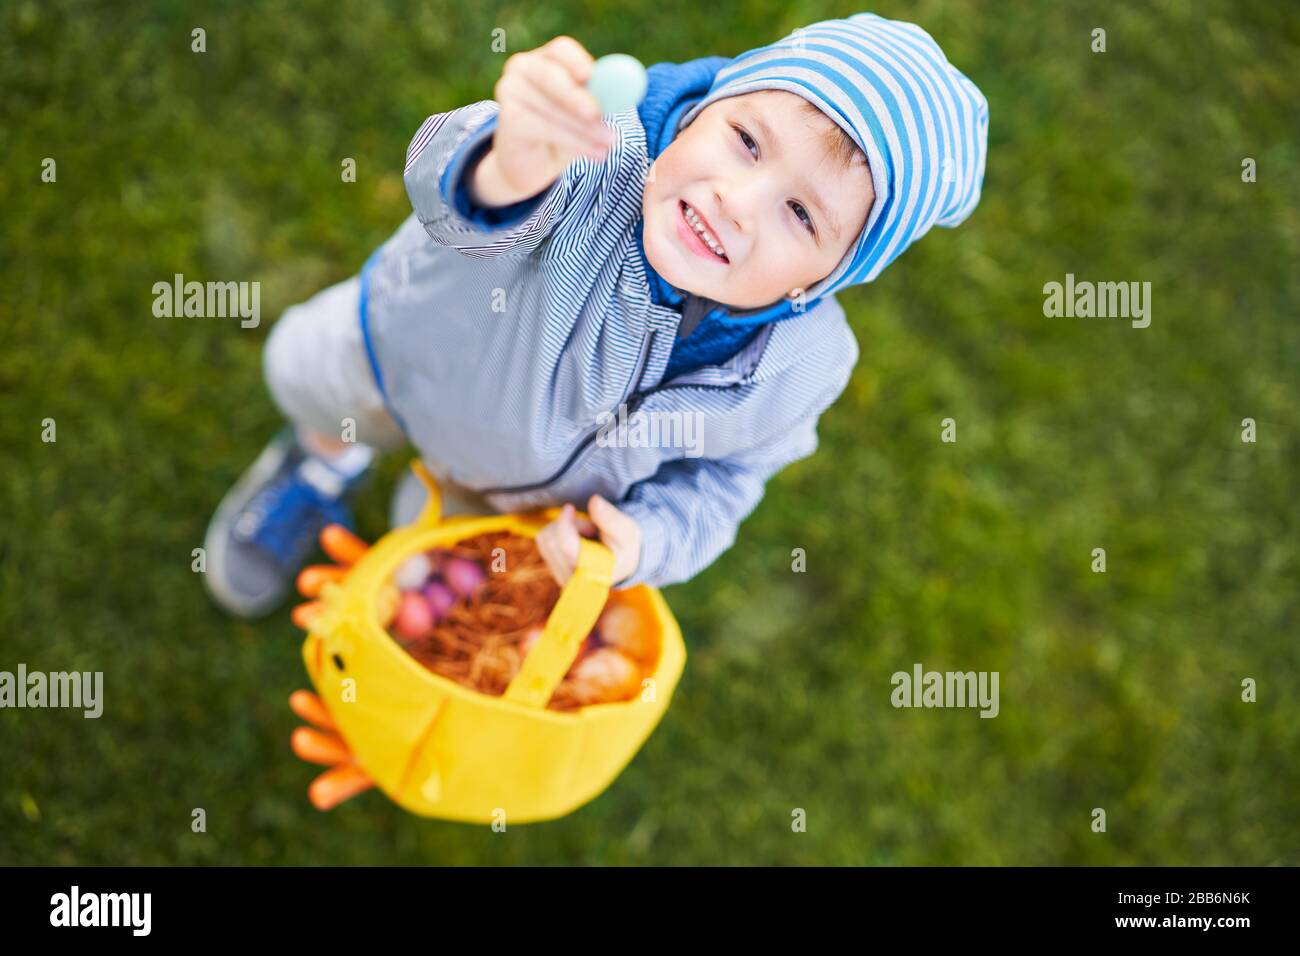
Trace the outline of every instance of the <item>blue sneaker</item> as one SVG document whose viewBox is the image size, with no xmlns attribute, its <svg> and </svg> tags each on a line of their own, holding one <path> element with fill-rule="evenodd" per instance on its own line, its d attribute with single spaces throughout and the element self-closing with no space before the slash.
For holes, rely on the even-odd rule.
<svg viewBox="0 0 1300 956">
<path fill-rule="evenodd" d="M 266 615 L 280 605 L 315 547 L 321 529 L 332 522 L 353 528 L 353 515 L 343 499 L 364 481 L 367 471 L 348 479 L 305 451 L 289 427 L 273 439 L 220 503 L 205 536 L 207 590 L 218 605 L 233 615 L 246 618 Z"/>
</svg>

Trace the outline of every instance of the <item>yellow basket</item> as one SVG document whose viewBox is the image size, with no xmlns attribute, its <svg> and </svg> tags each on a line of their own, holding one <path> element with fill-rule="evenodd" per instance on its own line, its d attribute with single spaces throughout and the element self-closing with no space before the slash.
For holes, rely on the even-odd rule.
<svg viewBox="0 0 1300 956">
<path fill-rule="evenodd" d="M 502 697 L 483 695 L 434 673 L 413 659 L 381 626 L 377 609 L 379 593 L 403 561 L 418 551 L 447 546 L 480 533 L 504 530 L 533 538 L 560 510 L 555 508 L 527 514 L 441 517 L 441 495 L 435 481 L 417 460 L 412 466 L 429 490 L 429 501 L 415 524 L 390 532 L 365 553 L 341 581 L 324 586 L 322 611 L 311 623 L 301 651 L 311 681 L 357 763 L 394 802 L 417 815 L 474 823 L 539 821 L 563 816 L 601 794 L 629 762 L 663 716 L 687 658 L 679 626 L 658 590 L 643 585 L 620 592 L 620 599 L 638 608 L 657 630 L 660 655 L 636 698 L 559 713 L 545 707 L 601 613 L 610 589 L 613 554 L 601 543 L 583 538 L 576 572 L 564 587 L 542 634 Z"/>
</svg>

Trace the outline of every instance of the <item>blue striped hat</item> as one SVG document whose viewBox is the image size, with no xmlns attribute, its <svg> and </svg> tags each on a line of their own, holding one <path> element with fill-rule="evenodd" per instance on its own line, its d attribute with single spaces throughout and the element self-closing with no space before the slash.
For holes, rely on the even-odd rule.
<svg viewBox="0 0 1300 956">
<path fill-rule="evenodd" d="M 685 128 L 704 107 L 721 98 L 770 89 L 788 90 L 808 100 L 849 134 L 868 158 L 876 198 L 859 239 L 827 277 L 805 291 L 809 301 L 851 285 L 869 282 L 934 224 L 952 228 L 967 218 L 978 202 L 984 173 L 987 141 L 987 101 L 978 88 L 950 63 L 931 36 L 916 25 L 865 13 L 802 27 L 777 43 L 745 52 L 719 70 L 707 95 L 683 115 L 678 128 Z"/>
</svg>

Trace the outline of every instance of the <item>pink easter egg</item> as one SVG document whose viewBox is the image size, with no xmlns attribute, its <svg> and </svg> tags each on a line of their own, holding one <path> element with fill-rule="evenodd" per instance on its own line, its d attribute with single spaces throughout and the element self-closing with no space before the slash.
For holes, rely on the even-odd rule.
<svg viewBox="0 0 1300 956">
<path fill-rule="evenodd" d="M 434 578 L 427 582 L 420 591 L 430 606 L 435 621 L 440 621 L 450 609 L 455 602 L 456 596 L 448 586 L 441 580 Z"/>
<path fill-rule="evenodd" d="M 471 560 L 454 556 L 446 559 L 442 567 L 442 575 L 446 583 L 457 597 L 471 598 L 486 581 L 486 572 L 479 564 Z"/>
<path fill-rule="evenodd" d="M 400 602 L 394 624 L 394 628 L 397 634 L 404 639 L 411 640 L 427 637 L 432 630 L 434 623 L 433 611 L 429 603 L 419 591 L 407 591 L 402 593 Z"/>
</svg>

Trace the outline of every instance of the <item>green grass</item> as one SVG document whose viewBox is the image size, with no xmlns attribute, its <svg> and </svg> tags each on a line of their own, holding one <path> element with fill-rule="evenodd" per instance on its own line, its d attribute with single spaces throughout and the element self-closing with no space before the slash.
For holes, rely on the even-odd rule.
<svg viewBox="0 0 1300 956">
<path fill-rule="evenodd" d="M 278 424 L 260 375 L 260 347 L 280 310 L 353 272 L 409 211 L 399 173 L 407 141 L 426 115 L 490 96 L 503 58 L 489 49 L 491 29 L 504 26 L 512 51 L 570 32 L 595 53 L 630 51 L 646 62 L 739 52 L 853 5 L 775 0 L 699 4 L 670 0 L 538 4 L 281 1 L 256 4 L 159 2 L 131 15 L 99 4 L 14 2 L 0 8 L 0 396 L 0 669 L 104 670 L 106 711 L 97 722 L 68 711 L 0 710 L 0 864 L 384 863 L 1300 864 L 1300 523 L 1297 519 L 1300 189 L 1295 82 L 1300 16 L 1283 4 L 882 3 L 878 12 L 921 22 L 991 101 L 990 151 L 982 205 L 959 231 L 936 230 L 870 285 L 841 296 L 863 353 L 847 393 L 822 420 L 820 452 L 777 477 L 732 549 L 697 579 L 666 591 L 692 655 L 665 722 L 606 794 L 564 820 L 506 832 L 420 820 L 373 793 L 322 816 L 304 798 L 313 771 L 290 755 L 287 693 L 307 683 L 289 617 L 235 624 L 212 608 L 189 564 L 215 503 Z M 173 275 L 262 281 L 264 324 L 153 318 L 151 284 Z M 919 661 L 932 670 L 999 670 L 1002 713 L 892 709 L 890 675 Z M 1082 279 L 1151 281 L 1153 324 L 1043 318 L 1041 286 L 1070 272 Z M 363 531 L 378 536 L 395 459 L 362 501 Z M 1107 574 L 1089 572 L 1092 548 L 1107 549 Z M 1258 680 L 1258 703 L 1239 701 L 1242 678 Z M 207 29 L 207 54 L 189 52 L 194 26 Z M 957 419 L 958 443 L 938 441 L 944 417 Z M 340 183 L 342 158 L 357 159 L 358 182 Z M 1092 807 L 1107 809 L 1107 833 L 1090 832 Z M 1107 28 L 1108 53 L 1088 49 L 1095 26 Z M 45 156 L 57 159 L 58 183 L 39 182 Z M 1244 417 L 1258 422 L 1258 443 L 1239 440 Z M 1241 182 L 1242 158 L 1258 161 L 1258 182 Z M 790 572 L 794 547 L 807 549 L 807 573 Z M 39 440 L 45 417 L 57 420 L 57 444 Z M 791 833 L 792 809 L 807 811 L 807 833 Z M 189 829 L 195 807 L 207 810 L 207 833 Z"/>
</svg>

